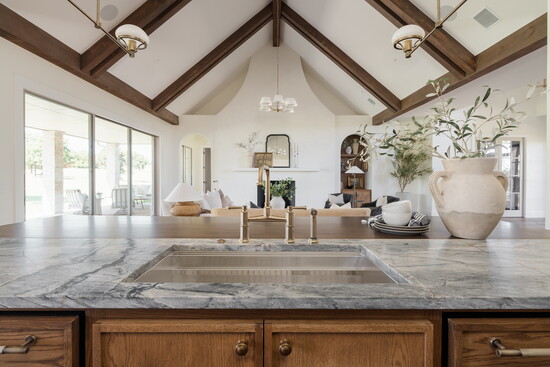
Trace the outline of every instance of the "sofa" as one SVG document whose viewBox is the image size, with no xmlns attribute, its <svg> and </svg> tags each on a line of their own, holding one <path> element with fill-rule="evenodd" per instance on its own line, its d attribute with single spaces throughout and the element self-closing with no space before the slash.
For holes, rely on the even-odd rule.
<svg viewBox="0 0 550 367">
<path fill-rule="evenodd" d="M 366 217 L 370 216 L 371 208 L 339 208 L 337 209 L 317 209 L 318 213 L 318 217 Z M 239 209 L 215 208 L 211 210 L 211 217 L 239 217 L 241 212 Z M 263 209 L 257 208 L 249 208 L 249 217 L 254 217 L 263 215 Z M 285 217 L 286 209 L 271 209 L 271 215 L 281 217 Z M 304 217 L 310 215 L 310 209 L 306 210 L 295 210 L 294 212 L 296 217 Z"/>
</svg>

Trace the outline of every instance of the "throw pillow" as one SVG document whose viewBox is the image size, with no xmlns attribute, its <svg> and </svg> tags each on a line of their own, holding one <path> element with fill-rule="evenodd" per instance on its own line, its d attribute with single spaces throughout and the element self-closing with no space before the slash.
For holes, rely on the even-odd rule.
<svg viewBox="0 0 550 367">
<path fill-rule="evenodd" d="M 260 207 L 251 201 L 249 203 L 249 207 L 252 208 L 260 208 Z"/>
<path fill-rule="evenodd" d="M 211 208 L 206 196 L 206 194 L 205 194 L 203 195 L 202 196 L 201 205 L 202 209 L 206 210 L 210 210 Z"/>
<path fill-rule="evenodd" d="M 207 200 L 210 206 L 210 209 L 218 208 L 222 208 L 222 203 L 221 198 L 218 191 L 214 190 L 209 192 L 206 195 Z"/>
<path fill-rule="evenodd" d="M 233 204 L 232 200 L 227 196 L 226 197 L 225 195 L 221 197 L 222 205 L 223 208 L 226 208 L 232 206 Z"/>
<path fill-rule="evenodd" d="M 376 207 L 383 206 L 381 205 L 386 205 L 388 202 L 388 198 L 387 196 L 383 196 L 378 199 L 377 199 L 376 203 Z"/>
<path fill-rule="evenodd" d="M 331 205 L 329 209 L 338 209 L 341 207 L 337 204 L 335 203 Z"/>
<path fill-rule="evenodd" d="M 351 203 L 352 202 L 349 202 L 345 204 L 340 206 L 340 208 L 352 208 Z"/>
<path fill-rule="evenodd" d="M 337 195 L 330 194 L 328 198 L 329 202 L 332 204 L 344 204 L 344 198 L 343 194 L 339 194 Z"/>
</svg>

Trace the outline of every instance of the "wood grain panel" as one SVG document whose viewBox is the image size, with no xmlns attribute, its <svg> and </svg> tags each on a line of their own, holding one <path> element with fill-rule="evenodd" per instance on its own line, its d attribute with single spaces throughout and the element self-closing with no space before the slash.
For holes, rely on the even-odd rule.
<svg viewBox="0 0 550 367">
<path fill-rule="evenodd" d="M 175 126 L 179 123 L 178 116 L 165 109 L 155 110 L 151 109 L 151 100 L 140 92 L 109 73 L 105 73 L 95 79 L 80 69 L 80 54 L 2 4 L 0 4 L 0 35 L 6 39 L 84 80 L 121 99 Z"/>
<path fill-rule="evenodd" d="M 0 316 L 0 345 L 20 346 L 27 335 L 34 335 L 37 339 L 36 345 L 30 347 L 28 354 L 0 354 L 0 366 L 43 367 L 79 367 L 79 346 L 78 317 L 74 316 L 28 317 L 20 316 Z"/>
<path fill-rule="evenodd" d="M 163 108 L 172 102 L 206 74 L 264 26 L 272 19 L 272 5 L 269 4 L 223 41 L 204 57 L 154 98 L 152 102 L 152 107 L 156 110 Z"/>
<path fill-rule="evenodd" d="M 434 357 L 433 350 L 433 326 L 428 320 L 376 320 L 347 322 L 326 320 L 321 322 L 311 321 L 267 321 L 265 323 L 264 353 L 264 366 L 269 367 L 319 366 L 330 367 L 396 366 L 421 367 L 428 367 L 433 366 Z M 292 348 L 292 352 L 286 356 L 280 354 L 279 347 L 282 340 L 288 340 Z"/>
<path fill-rule="evenodd" d="M 507 349 L 528 348 L 550 348 L 550 319 L 540 318 L 528 319 L 498 319 L 483 318 L 481 319 L 449 319 L 449 367 L 537 367 L 550 366 L 550 357 L 498 357 L 490 345 L 490 340 L 498 337 Z"/>
<path fill-rule="evenodd" d="M 147 367 L 152 366 L 177 367 L 215 366 L 224 367 L 260 367 L 262 363 L 262 321 L 210 320 L 100 320 L 93 325 L 92 352 L 93 367 Z M 249 349 L 245 356 L 240 356 L 235 351 L 238 340 L 245 340 Z"/>
<path fill-rule="evenodd" d="M 396 96 L 343 51 L 291 8 L 282 2 L 282 18 L 294 29 L 314 46 L 337 65 L 359 84 L 368 91 L 391 110 L 398 111 L 401 107 L 401 103 L 398 97 Z"/>
<path fill-rule="evenodd" d="M 117 28 L 124 24 L 132 24 L 142 28 L 149 36 L 157 29 L 190 2 L 192 0 L 147 0 L 133 12 L 109 31 L 114 36 Z M 82 54 L 81 59 L 82 70 L 86 73 L 90 73 L 94 76 L 98 76 L 106 71 L 119 60 L 127 54 L 106 36 L 104 36 Z"/>
</svg>

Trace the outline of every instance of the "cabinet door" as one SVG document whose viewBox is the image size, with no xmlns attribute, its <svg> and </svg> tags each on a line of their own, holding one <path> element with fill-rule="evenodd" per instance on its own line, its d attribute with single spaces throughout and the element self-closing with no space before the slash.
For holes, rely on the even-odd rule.
<svg viewBox="0 0 550 367">
<path fill-rule="evenodd" d="M 384 367 L 388 366 L 429 367 L 433 365 L 433 326 L 429 321 L 419 320 L 393 320 L 309 321 L 266 321 L 265 327 L 264 354 L 266 367 L 283 367 L 305 366 L 328 367 L 360 367 L 371 366 Z"/>
<path fill-rule="evenodd" d="M 546 367 L 550 366 L 550 319 L 529 319 L 484 318 L 480 319 L 449 319 L 449 367 L 503 367 L 513 366 Z M 496 337 L 508 349 L 516 350 L 520 348 L 527 349 L 535 348 L 539 353 L 544 352 L 543 348 L 546 348 L 546 356 L 540 357 L 518 356 L 500 357 L 496 354 L 496 350 L 490 343 Z"/>
<path fill-rule="evenodd" d="M 54 316 L 42 317 L 10 316 L 0 316 L 0 362 L 0 366 L 43 367 L 77 367 L 79 362 L 78 316 Z M 30 344 L 26 353 L 11 354 L 22 350 L 12 347 L 20 347 L 28 336 L 36 338 L 35 342 Z"/>
<path fill-rule="evenodd" d="M 195 367 L 200 366 L 235 367 L 262 366 L 262 321 L 210 320 L 139 320 L 125 319 L 123 320 L 100 320 L 93 325 L 92 349 L 93 367 L 149 367 L 153 366 L 172 367 Z"/>
</svg>

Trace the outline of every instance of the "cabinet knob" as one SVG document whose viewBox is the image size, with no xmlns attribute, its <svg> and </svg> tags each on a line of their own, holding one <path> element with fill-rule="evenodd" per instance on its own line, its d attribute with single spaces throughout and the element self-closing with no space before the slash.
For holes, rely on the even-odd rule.
<svg viewBox="0 0 550 367">
<path fill-rule="evenodd" d="M 242 356 L 246 355 L 248 352 L 248 344 L 246 340 L 238 340 L 235 349 L 235 351 L 237 355 Z"/>
<path fill-rule="evenodd" d="M 292 346 L 290 345 L 290 341 L 287 339 L 282 339 L 279 346 L 279 351 L 281 355 L 286 356 L 290 355 L 292 351 Z"/>
<path fill-rule="evenodd" d="M 37 339 L 34 335 L 30 335 L 25 338 L 24 343 L 20 346 L 0 346 L 0 354 L 24 354 L 28 353 L 30 347 L 34 345 L 36 343 Z"/>
</svg>

